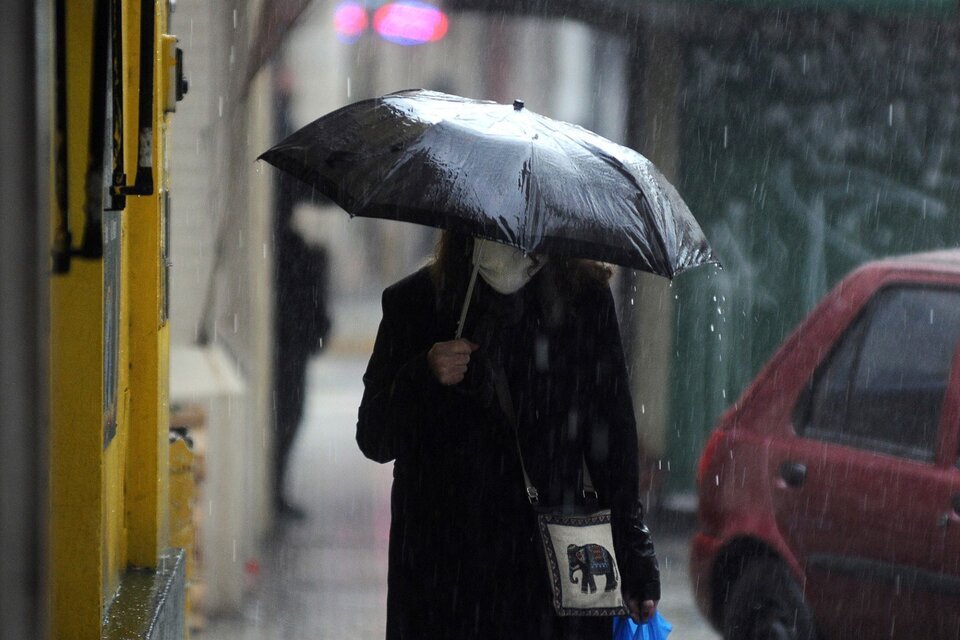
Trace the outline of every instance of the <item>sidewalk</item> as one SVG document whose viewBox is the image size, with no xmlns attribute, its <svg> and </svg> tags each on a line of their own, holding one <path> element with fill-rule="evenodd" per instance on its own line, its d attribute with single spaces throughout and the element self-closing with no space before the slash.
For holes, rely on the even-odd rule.
<svg viewBox="0 0 960 640">
<path fill-rule="evenodd" d="M 312 363 L 308 379 L 309 390 L 305 424 L 293 454 L 291 482 L 293 497 L 313 514 L 308 521 L 278 528 L 274 539 L 264 548 L 258 583 L 251 589 L 246 609 L 240 618 L 214 619 L 204 632 L 193 634 L 198 640 L 375 640 L 384 637 L 386 590 L 387 548 L 390 513 L 389 502 L 392 466 L 376 464 L 362 457 L 354 441 L 356 413 L 362 391 L 361 379 L 368 353 L 357 353 L 360 342 L 342 341 Z M 671 520 L 651 524 L 661 566 L 663 585 L 662 613 L 675 627 L 670 640 L 715 640 L 720 637 L 707 626 L 695 608 L 690 587 L 687 560 L 690 529 Z M 379 322 L 379 305 L 367 301 L 352 308 L 350 317 Z M 361 336 L 358 322 L 347 336 Z"/>
</svg>

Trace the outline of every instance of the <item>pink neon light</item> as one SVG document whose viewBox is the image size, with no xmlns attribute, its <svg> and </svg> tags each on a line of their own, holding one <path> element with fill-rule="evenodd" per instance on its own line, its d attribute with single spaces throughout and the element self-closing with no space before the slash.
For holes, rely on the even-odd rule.
<svg viewBox="0 0 960 640">
<path fill-rule="evenodd" d="M 352 2 L 343 2 L 337 8 L 334 15 L 334 25 L 338 34 L 350 38 L 354 38 L 359 37 L 368 26 L 369 22 L 366 11 L 360 3 Z"/>
<path fill-rule="evenodd" d="M 373 20 L 374 28 L 381 37 L 397 44 L 410 45 L 437 41 L 444 37 L 448 29 L 449 23 L 447 16 L 436 7 L 420 2 L 409 1 L 405 2 L 398 1 L 384 5 L 375 12 Z"/>
</svg>

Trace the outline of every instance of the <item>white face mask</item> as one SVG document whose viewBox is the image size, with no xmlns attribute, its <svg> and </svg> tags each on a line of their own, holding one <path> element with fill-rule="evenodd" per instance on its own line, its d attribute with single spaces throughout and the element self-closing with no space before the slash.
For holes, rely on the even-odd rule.
<svg viewBox="0 0 960 640">
<path fill-rule="evenodd" d="M 513 247 L 495 242 L 478 239 L 474 242 L 473 265 L 479 265 L 479 273 L 491 288 L 502 294 L 511 294 L 521 289 L 536 274 L 546 261 L 542 258 L 536 261 L 519 250 Z"/>
</svg>

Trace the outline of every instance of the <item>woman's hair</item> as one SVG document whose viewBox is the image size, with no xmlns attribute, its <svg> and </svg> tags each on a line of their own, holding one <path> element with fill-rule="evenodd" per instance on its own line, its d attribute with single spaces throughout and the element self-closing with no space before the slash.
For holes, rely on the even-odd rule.
<svg viewBox="0 0 960 640">
<path fill-rule="evenodd" d="M 429 270 L 441 298 L 451 295 L 459 297 L 466 288 L 471 268 L 474 240 L 470 235 L 444 230 L 436 246 L 434 257 L 429 266 Z M 608 282 L 612 274 L 611 268 L 602 262 L 575 258 L 566 258 L 551 256 L 541 271 L 552 280 L 561 296 L 572 300 L 586 290 L 603 286 Z"/>
</svg>

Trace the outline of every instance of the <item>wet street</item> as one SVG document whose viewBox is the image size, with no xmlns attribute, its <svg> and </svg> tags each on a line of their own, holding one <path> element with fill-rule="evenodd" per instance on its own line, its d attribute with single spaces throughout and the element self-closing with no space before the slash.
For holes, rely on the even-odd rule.
<svg viewBox="0 0 960 640">
<path fill-rule="evenodd" d="M 356 413 L 362 391 L 361 377 L 367 361 L 362 349 L 341 347 L 314 360 L 309 371 L 309 390 L 304 424 L 295 447 L 292 469 L 292 498 L 310 512 L 307 520 L 278 527 L 273 543 L 263 551 L 258 572 L 252 572 L 247 605 L 241 618 L 211 618 L 205 630 L 193 637 L 214 640 L 333 639 L 372 640 L 384 637 L 391 466 L 375 464 L 362 456 L 354 441 Z M 658 530 L 657 523 L 651 523 L 663 574 L 662 614 L 675 626 L 671 640 L 704 640 L 720 638 L 702 619 L 693 602 L 686 562 L 689 528 L 675 526 Z"/>
</svg>

